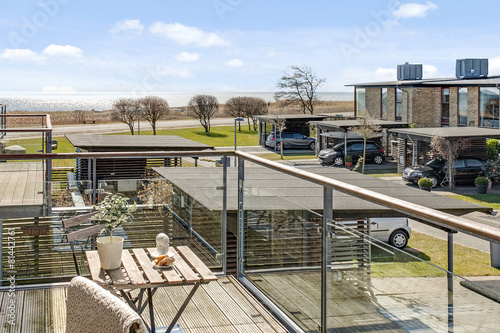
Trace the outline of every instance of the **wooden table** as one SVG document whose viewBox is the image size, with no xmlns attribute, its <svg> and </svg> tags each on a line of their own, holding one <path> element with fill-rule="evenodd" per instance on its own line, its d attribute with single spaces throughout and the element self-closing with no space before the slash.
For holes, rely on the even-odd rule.
<svg viewBox="0 0 500 333">
<path fill-rule="evenodd" d="M 183 311 L 200 285 L 218 279 L 211 271 L 196 255 L 188 246 L 178 246 L 176 251 L 175 247 L 170 247 L 170 252 L 174 253 L 175 261 L 174 267 L 158 270 L 153 267 L 151 254 L 156 252 L 156 248 L 140 249 L 122 250 L 122 267 L 114 270 L 104 270 L 100 268 L 100 263 L 97 251 L 86 251 L 87 258 L 92 280 L 106 288 L 117 290 L 140 316 L 148 304 L 150 313 L 151 327 L 151 332 L 155 333 L 153 306 L 153 296 L 157 288 L 178 285 L 194 285 L 194 286 L 165 332 L 169 333 L 174 327 Z M 139 296 L 132 298 L 128 291 L 134 289 L 140 289 Z M 143 300 L 143 294 L 147 290 L 147 300 Z"/>
</svg>

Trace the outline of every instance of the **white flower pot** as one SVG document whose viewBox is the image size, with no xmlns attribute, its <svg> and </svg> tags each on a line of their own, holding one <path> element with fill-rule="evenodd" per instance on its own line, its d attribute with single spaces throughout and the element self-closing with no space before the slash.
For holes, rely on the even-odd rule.
<svg viewBox="0 0 500 333">
<path fill-rule="evenodd" d="M 97 247 L 101 265 L 101 268 L 107 270 L 117 269 L 121 266 L 121 262 L 122 254 L 124 240 L 122 237 L 114 236 L 112 238 L 113 242 L 110 243 L 111 237 L 99 237 L 97 240 Z"/>
</svg>

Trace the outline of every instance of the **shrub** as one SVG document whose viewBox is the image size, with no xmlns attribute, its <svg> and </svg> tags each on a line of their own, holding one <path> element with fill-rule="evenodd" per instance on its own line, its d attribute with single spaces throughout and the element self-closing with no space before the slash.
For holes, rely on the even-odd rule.
<svg viewBox="0 0 500 333">
<path fill-rule="evenodd" d="M 352 162 L 353 160 L 351 155 L 347 155 L 345 158 L 345 162 Z"/>
<path fill-rule="evenodd" d="M 432 187 L 433 185 L 432 180 L 426 177 L 423 177 L 418 180 L 418 185 L 421 187 Z"/>
<path fill-rule="evenodd" d="M 480 176 L 475 179 L 475 184 L 478 185 L 488 185 L 489 181 L 490 180 L 486 177 Z"/>
<path fill-rule="evenodd" d="M 500 152 L 500 140 L 496 139 L 488 139 L 487 142 L 487 151 L 488 159 L 493 160 L 494 160 L 498 159 Z"/>
</svg>

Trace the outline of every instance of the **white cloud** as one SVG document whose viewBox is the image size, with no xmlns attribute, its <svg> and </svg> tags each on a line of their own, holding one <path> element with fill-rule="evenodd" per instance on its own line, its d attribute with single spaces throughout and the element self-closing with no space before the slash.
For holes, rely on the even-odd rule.
<svg viewBox="0 0 500 333">
<path fill-rule="evenodd" d="M 393 81 L 397 79 L 397 69 L 395 68 L 388 68 L 378 67 L 374 73 L 376 82 L 377 81 Z"/>
<path fill-rule="evenodd" d="M 43 92 L 58 93 L 73 93 L 77 91 L 72 88 L 73 87 L 65 86 L 60 87 L 50 86 L 45 86 L 47 87 L 43 87 L 42 90 Z"/>
<path fill-rule="evenodd" d="M 158 35 L 184 45 L 191 44 L 202 47 L 223 46 L 229 46 L 230 42 L 223 39 L 214 33 L 203 31 L 195 27 L 189 27 L 178 23 L 168 24 L 160 22 L 157 22 L 150 27 L 149 31 L 154 34 Z"/>
<path fill-rule="evenodd" d="M 266 57 L 268 58 L 272 58 L 276 56 L 276 53 L 274 51 L 270 51 L 272 52 L 267 53 Z"/>
<path fill-rule="evenodd" d="M 440 78 L 441 76 L 441 75 L 436 67 L 432 65 L 425 65 L 424 63 L 423 68 L 423 78 L 425 79 Z"/>
<path fill-rule="evenodd" d="M 42 54 L 46 56 L 53 57 L 59 57 L 78 58 L 82 57 L 83 52 L 80 48 L 69 45 L 64 45 L 66 46 L 51 44 L 43 50 Z"/>
<path fill-rule="evenodd" d="M 490 75 L 499 75 L 500 73 L 500 57 L 493 57 L 495 58 L 490 58 L 488 62 L 488 70 Z"/>
<path fill-rule="evenodd" d="M 109 28 L 108 32 L 115 34 L 122 32 L 130 33 L 136 35 L 140 35 L 144 29 L 144 26 L 141 24 L 139 19 L 132 19 L 128 20 L 125 20 L 116 22 L 114 26 L 110 29 Z"/>
<path fill-rule="evenodd" d="M 200 57 L 198 53 L 181 52 L 181 53 L 176 56 L 176 58 L 178 61 L 185 62 L 193 62 L 198 61 Z"/>
<path fill-rule="evenodd" d="M 403 4 L 397 9 L 392 12 L 393 17 L 396 19 L 401 19 L 416 17 L 421 18 L 425 18 L 429 12 L 438 8 L 438 6 L 431 2 L 427 0 L 426 4 L 410 3 Z"/>
<path fill-rule="evenodd" d="M 158 73 L 161 75 L 168 76 L 174 76 L 182 78 L 189 78 L 193 77 L 193 73 L 190 71 L 186 69 L 168 67 L 164 67 L 159 69 Z"/>
<path fill-rule="evenodd" d="M 0 58 L 12 61 L 33 62 L 39 62 L 43 60 L 42 57 L 41 57 L 34 52 L 28 49 L 6 49 L 0 54 Z"/>
<path fill-rule="evenodd" d="M 226 66 L 233 67 L 242 67 L 243 65 L 243 61 L 239 60 L 241 59 L 232 59 L 226 62 L 225 63 Z"/>
</svg>

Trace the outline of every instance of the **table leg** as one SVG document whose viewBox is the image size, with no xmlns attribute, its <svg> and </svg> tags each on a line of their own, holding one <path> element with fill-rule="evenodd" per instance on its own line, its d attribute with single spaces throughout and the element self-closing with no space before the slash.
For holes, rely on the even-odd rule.
<svg viewBox="0 0 500 333">
<path fill-rule="evenodd" d="M 196 291 L 199 287 L 201 283 L 196 283 L 193 287 L 191 291 L 182 305 L 179 309 L 177 313 L 169 326 L 165 332 L 166 333 L 170 333 L 174 327 L 181 315 L 184 310 L 190 301 Z"/>
<path fill-rule="evenodd" d="M 155 328 L 154 317 L 154 312 L 153 305 L 151 288 L 147 288 L 148 296 L 148 300 L 150 316 L 150 322 L 151 332 L 154 333 L 156 332 Z"/>
</svg>

